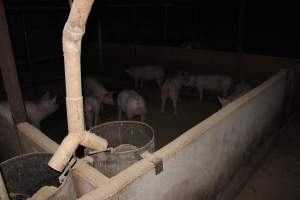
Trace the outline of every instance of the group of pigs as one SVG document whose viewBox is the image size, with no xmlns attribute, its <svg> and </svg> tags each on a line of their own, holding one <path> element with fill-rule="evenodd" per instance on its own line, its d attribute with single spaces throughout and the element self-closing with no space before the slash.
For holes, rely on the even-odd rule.
<svg viewBox="0 0 300 200">
<path fill-rule="evenodd" d="M 218 96 L 219 101 L 223 107 L 234 100 L 246 93 L 251 89 L 250 85 L 244 81 L 235 84 L 232 78 L 222 75 L 208 75 L 198 74 L 198 75 L 179 72 L 175 75 L 164 80 L 165 73 L 162 66 L 148 65 L 143 66 L 137 66 L 128 68 L 126 72 L 134 81 L 134 85 L 135 89 L 142 89 L 145 81 L 152 80 L 156 82 L 161 91 L 161 112 L 165 112 L 165 104 L 168 97 L 172 102 L 175 114 L 178 114 L 177 103 L 181 89 L 185 86 L 193 87 L 197 88 L 200 98 L 200 102 L 203 98 L 203 91 L 205 90 L 221 92 L 222 96 Z M 118 104 L 118 116 L 119 120 L 122 120 L 122 113 L 126 114 L 128 120 L 132 120 L 137 118 L 138 116 L 141 121 L 145 121 L 147 110 L 145 99 L 133 89 L 127 89 L 120 91 L 117 95 L 113 95 L 114 92 L 109 91 L 98 81 L 94 78 L 90 77 L 84 77 L 82 83 L 83 87 L 84 105 L 84 112 L 87 130 L 99 123 L 99 116 L 103 109 L 103 104 L 112 105 Z M 25 107 L 27 111 L 30 122 L 34 125 L 39 128 L 42 120 L 57 110 L 59 106 L 56 101 L 56 97 L 50 97 L 49 93 L 46 93 L 39 101 L 33 102 L 25 102 Z M 0 113 L 12 123 L 12 119 L 7 102 L 0 102 Z M 115 99 L 112 97 L 114 96 L 118 97 Z"/>
<path fill-rule="evenodd" d="M 223 107 L 234 100 L 246 93 L 251 89 L 250 85 L 244 81 L 235 84 L 232 78 L 222 75 L 189 75 L 188 73 L 178 72 L 173 76 L 168 78 L 164 81 L 165 72 L 162 66 L 147 65 L 143 66 L 137 66 L 128 68 L 126 72 L 134 81 L 134 89 L 143 89 L 145 80 L 146 81 L 152 80 L 156 82 L 161 91 L 161 112 L 165 112 L 165 104 L 167 99 L 171 99 L 174 110 L 174 114 L 178 114 L 177 104 L 181 89 L 185 86 L 194 87 L 199 91 L 200 101 L 203 99 L 203 90 L 217 91 L 221 92 L 222 96 L 218 96 L 219 101 Z M 115 101 L 113 98 L 113 92 L 107 91 L 103 85 L 95 79 L 91 78 L 84 78 L 83 83 L 85 116 L 87 128 L 89 128 L 98 123 L 99 114 L 102 108 L 102 104 L 112 105 L 117 104 L 118 108 L 118 117 L 121 121 L 123 111 L 126 115 L 129 121 L 138 117 L 141 121 L 145 121 L 147 110 L 145 99 L 136 91 L 132 89 L 126 89 L 119 92 Z"/>
</svg>

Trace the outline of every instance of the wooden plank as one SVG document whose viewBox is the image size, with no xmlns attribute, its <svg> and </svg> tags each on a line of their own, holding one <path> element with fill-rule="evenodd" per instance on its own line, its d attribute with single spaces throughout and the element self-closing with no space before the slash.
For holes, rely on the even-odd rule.
<svg viewBox="0 0 300 200">
<path fill-rule="evenodd" d="M 9 33 L 7 21 L 4 8 L 3 2 L 4 1 L 0 0 L 0 64 L 2 75 L 7 96 L 11 110 L 14 122 L 18 123 L 27 121 L 27 118 L 24 106 L 19 83 L 16 67 L 11 41 Z"/>
</svg>

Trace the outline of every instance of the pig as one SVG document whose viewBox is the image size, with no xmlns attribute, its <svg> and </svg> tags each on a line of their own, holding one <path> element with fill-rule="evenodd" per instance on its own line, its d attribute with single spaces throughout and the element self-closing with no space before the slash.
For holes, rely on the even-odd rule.
<svg viewBox="0 0 300 200">
<path fill-rule="evenodd" d="M 122 112 L 125 112 L 128 120 L 132 120 L 134 117 L 139 116 L 141 121 L 145 121 L 147 110 L 145 102 L 143 97 L 139 95 L 136 91 L 132 90 L 123 90 L 118 94 L 117 99 L 117 101 L 119 114 L 118 116 L 119 120 L 122 120 Z"/>
<path fill-rule="evenodd" d="M 171 78 L 168 78 L 164 83 L 161 90 L 161 112 L 165 112 L 165 103 L 168 98 L 170 98 L 172 102 L 174 109 L 174 114 L 176 115 L 178 114 L 177 103 L 179 96 L 180 91 L 182 87 L 186 84 L 186 77 L 181 73 L 177 73 L 177 75 Z"/>
<path fill-rule="evenodd" d="M 229 94 L 232 88 L 233 84 L 233 79 L 227 76 L 219 75 L 189 75 L 187 79 L 187 81 L 186 85 L 188 86 L 192 86 L 197 88 L 199 92 L 200 97 L 200 101 L 202 101 L 203 97 L 203 91 L 204 89 L 212 91 L 218 91 L 222 92 L 223 97 L 227 97 Z"/>
<path fill-rule="evenodd" d="M 86 127 L 88 130 L 94 126 L 95 125 L 99 123 L 99 116 L 101 108 L 101 106 L 96 98 L 92 96 L 88 97 L 85 97 L 84 100 L 84 113 L 85 117 Z"/>
<path fill-rule="evenodd" d="M 143 66 L 137 66 L 128 68 L 126 71 L 127 74 L 134 79 L 135 85 L 136 90 L 138 87 L 143 88 L 144 82 L 146 80 L 155 80 L 160 89 L 161 88 L 164 76 L 164 70 L 162 66 L 150 65 L 147 65 Z"/>
<path fill-rule="evenodd" d="M 56 96 L 51 98 L 50 99 L 50 94 L 48 91 L 47 93 L 43 95 L 41 99 L 37 101 L 26 101 L 25 104 L 25 109 L 26 109 L 29 122 L 37 128 L 40 128 L 40 122 L 56 111 L 59 107 L 58 103 L 56 101 Z M 11 123 L 13 123 L 13 121 L 8 102 L 4 101 L 6 102 L 0 102 L 0 113 Z"/>
<path fill-rule="evenodd" d="M 228 104 L 247 93 L 247 92 L 251 90 L 251 86 L 247 83 L 245 81 L 241 81 L 241 82 L 237 84 L 234 88 L 234 91 L 227 97 L 226 98 L 222 97 L 218 97 L 218 99 L 223 108 L 224 107 Z"/>
<path fill-rule="evenodd" d="M 107 89 L 99 82 L 95 79 L 90 77 L 87 77 L 83 79 L 83 92 L 85 97 L 89 97 L 93 96 L 94 97 L 98 100 L 98 104 L 99 104 L 101 109 L 103 108 L 103 104 L 111 105 L 115 105 L 115 102 L 113 98 L 113 91 L 107 91 Z"/>
</svg>

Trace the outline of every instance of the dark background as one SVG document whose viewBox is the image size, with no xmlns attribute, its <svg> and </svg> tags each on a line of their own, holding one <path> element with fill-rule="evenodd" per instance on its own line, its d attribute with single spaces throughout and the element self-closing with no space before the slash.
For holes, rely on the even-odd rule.
<svg viewBox="0 0 300 200">
<path fill-rule="evenodd" d="M 94 56 L 98 54 L 97 18 L 99 17 L 102 27 L 102 35 L 104 50 L 117 45 L 138 44 L 182 47 L 186 42 L 192 42 L 193 48 L 207 49 L 225 51 L 236 51 L 238 43 L 238 21 L 240 1 L 236 0 L 226 1 L 218 1 L 214 0 L 206 1 L 177 0 L 171 1 L 150 1 L 146 0 L 140 1 L 103 1 L 97 0 L 94 4 L 88 20 L 86 33 L 83 39 L 82 58 L 84 66 L 84 60 L 95 60 L 99 65 L 99 59 Z M 21 84 L 23 88 L 38 87 L 54 81 L 63 81 L 64 77 L 63 67 L 62 44 L 61 40 L 63 27 L 69 12 L 68 0 L 4 0 L 15 56 Z M 299 39 L 297 6 L 288 1 L 273 1 L 245 0 L 245 15 L 242 35 L 243 51 L 247 53 L 285 57 L 299 58 L 298 49 L 300 43 Z M 165 10 L 166 4 L 168 13 L 166 22 L 167 34 L 164 35 Z M 40 74 L 47 74 L 39 81 Z M 1 92 L 5 91 L 2 86 Z"/>
</svg>

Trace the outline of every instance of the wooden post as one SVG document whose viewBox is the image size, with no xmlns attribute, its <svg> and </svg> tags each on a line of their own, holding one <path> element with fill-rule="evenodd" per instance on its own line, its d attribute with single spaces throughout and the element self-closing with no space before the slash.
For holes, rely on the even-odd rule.
<svg viewBox="0 0 300 200">
<path fill-rule="evenodd" d="M 27 28 L 25 20 L 25 15 L 23 11 L 21 11 L 22 25 L 24 40 L 25 46 L 25 50 L 26 56 L 27 66 L 31 75 L 31 85 L 33 89 L 33 94 L 36 94 L 36 91 L 35 86 L 36 88 L 35 79 L 35 71 L 33 67 L 33 63 L 31 57 L 30 49 L 29 46 L 28 35 Z"/>
<path fill-rule="evenodd" d="M 194 22 L 193 26 L 193 30 L 192 43 L 194 44 L 196 43 L 196 39 L 198 34 L 198 25 L 199 27 L 198 20 L 198 8 L 196 5 L 194 8 L 194 18 L 193 22 Z"/>
<path fill-rule="evenodd" d="M 86 23 L 88 17 L 94 0 L 74 0 L 72 4 L 71 10 L 63 31 L 63 46 L 65 69 L 66 97 L 67 118 L 68 124 L 68 134 L 64 139 L 48 163 L 49 166 L 58 171 L 62 171 L 66 166 L 70 160 L 79 144 L 89 148 L 102 151 L 106 150 L 108 144 L 106 140 L 85 130 L 83 110 L 83 102 L 81 82 L 81 64 L 80 60 L 81 50 L 81 44 L 83 35 L 84 35 Z"/>
<path fill-rule="evenodd" d="M 236 69 L 238 73 L 241 73 L 241 62 L 243 51 L 243 34 L 245 25 L 244 24 L 245 12 L 245 8 L 246 0 L 240 0 L 239 12 L 238 27 L 238 31 L 237 52 L 237 65 Z"/>
<path fill-rule="evenodd" d="M 136 49 L 137 44 L 136 39 L 136 29 L 137 25 L 136 16 L 136 7 L 134 7 L 136 6 L 132 7 L 132 38 L 134 45 L 134 62 L 136 62 L 137 48 Z"/>
<path fill-rule="evenodd" d="M 164 41 L 167 45 L 168 40 L 168 36 L 167 38 L 168 32 L 168 25 L 167 27 L 168 21 L 168 5 L 165 5 L 164 8 Z"/>
<path fill-rule="evenodd" d="M 104 70 L 103 52 L 103 48 L 102 35 L 102 28 L 99 14 L 97 17 L 97 27 L 98 43 L 99 59 L 100 69 L 103 70 Z"/>
<path fill-rule="evenodd" d="M 24 106 L 19 83 L 16 67 L 10 36 L 4 7 L 3 0 L 0 0 L 0 65 L 3 79 L 5 88 L 13 119 L 16 124 L 27 121 L 27 118 Z"/>
</svg>

